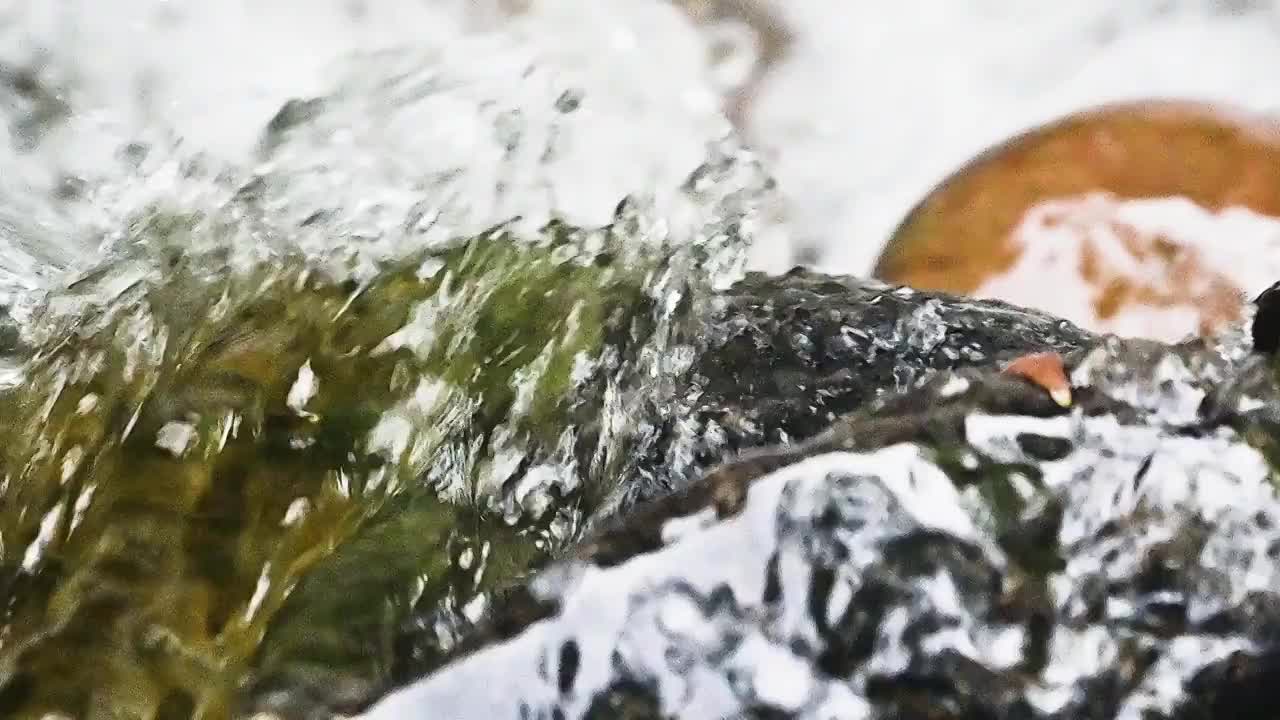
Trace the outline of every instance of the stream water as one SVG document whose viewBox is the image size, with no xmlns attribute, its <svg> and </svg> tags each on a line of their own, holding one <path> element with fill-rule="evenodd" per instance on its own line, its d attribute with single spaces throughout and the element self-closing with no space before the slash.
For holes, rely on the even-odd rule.
<svg viewBox="0 0 1280 720">
<path fill-rule="evenodd" d="M 657 440 L 656 419 L 677 411 L 677 382 L 696 352 L 710 290 L 738 276 L 754 239 L 776 231 L 773 183 L 711 104 L 690 104 L 678 84 L 651 72 L 617 88 L 629 65 L 608 63 L 627 43 L 614 19 L 585 26 L 546 16 L 439 44 L 353 52 L 330 62 L 316 92 L 267 101 L 255 134 L 200 138 L 157 120 L 227 110 L 183 103 L 162 72 L 136 88 L 139 104 L 121 109 L 99 105 L 94 69 L 55 55 L 4 69 L 11 135 L 0 228 L 0 286 L 6 312 L 5 389 L 0 395 L 0 595 L 0 709 L 6 717 L 225 718 L 261 706 L 302 714 L 316 707 L 355 706 L 445 654 L 485 606 L 487 594 L 521 576 L 622 500 L 624 480 L 665 482 L 636 471 Z M 680 32 L 679 14 L 658 8 L 636 18 Z M 156 6 L 150 22 L 193 22 L 176 9 Z M 684 27 L 690 53 L 698 36 Z M 150 106 L 161 95 L 178 105 Z"/>
</svg>

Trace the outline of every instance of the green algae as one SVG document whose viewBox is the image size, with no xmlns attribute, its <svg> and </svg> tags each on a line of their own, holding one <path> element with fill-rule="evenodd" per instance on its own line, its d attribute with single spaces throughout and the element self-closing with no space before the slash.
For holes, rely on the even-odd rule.
<svg viewBox="0 0 1280 720">
<path fill-rule="evenodd" d="M 225 718 L 234 717 L 253 678 L 278 671 L 297 679 L 317 667 L 334 683 L 336 667 L 360 695 L 390 680 L 395 631 L 415 608 L 456 607 L 519 576 L 552 550 L 550 524 L 588 511 L 608 489 L 590 483 L 567 486 L 550 512 L 518 513 L 500 497 L 511 488 L 494 456 L 518 450 L 520 466 L 557 460 L 569 463 L 600 451 L 600 399 L 653 327 L 647 282 L 662 264 L 585 250 L 583 232 L 552 224 L 535 243 L 517 243 L 499 230 L 388 266 L 362 283 L 330 276 L 297 257 L 272 258 L 236 272 L 211 271 L 209 258 L 175 256 L 160 280 L 142 280 L 49 338 L 25 367 L 24 383 L 0 395 L 0 593 L 6 602 L 0 623 L 0 715 L 11 718 Z M 173 239 L 200 233 L 201 217 L 154 218 L 133 229 Z M 610 234 L 603 230 L 593 238 L 612 251 Z"/>
<path fill-rule="evenodd" d="M 274 690 L 284 689 L 288 697 L 273 703 L 278 709 L 304 711 L 312 699 L 329 708 L 355 709 L 399 683 L 442 664 L 469 625 L 465 607 L 524 576 L 532 565 L 547 558 L 543 545 L 533 540 L 527 524 L 511 526 L 492 515 L 421 496 L 398 499 L 316 567 L 291 595 L 270 627 L 255 662 L 249 701 L 263 704 Z"/>
</svg>

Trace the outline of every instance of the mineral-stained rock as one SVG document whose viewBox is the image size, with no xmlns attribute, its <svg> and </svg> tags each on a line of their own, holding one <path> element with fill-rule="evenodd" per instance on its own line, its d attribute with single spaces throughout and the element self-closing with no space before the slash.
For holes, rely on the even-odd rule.
<svg viewBox="0 0 1280 720">
<path fill-rule="evenodd" d="M 1030 130 L 984 152 L 939 184 L 905 219 L 878 262 L 875 275 L 914 286 L 968 293 L 977 289 L 989 274 L 1004 270 L 1015 261 L 1016 250 L 1009 247 L 1009 236 L 1029 208 L 1047 200 L 1074 197 L 1101 191 L 1124 199 L 1182 197 L 1213 211 L 1238 205 L 1274 217 L 1280 209 L 1274 189 L 1280 181 L 1280 174 L 1272 161 L 1280 147 L 1280 138 L 1274 118 L 1227 106 L 1177 100 L 1139 100 L 1089 108 Z"/>
<path fill-rule="evenodd" d="M 1238 338 L 1173 345 L 1104 338 L 1065 355 L 1076 395 L 1071 409 L 1058 406 L 1041 388 L 988 366 L 937 372 L 899 393 L 866 393 L 863 405 L 804 442 L 745 452 L 685 488 L 600 525 L 577 549 L 499 602 L 469 649 L 442 669 L 390 695 L 361 716 L 367 720 L 446 717 L 595 718 L 1170 718 L 1257 717 L 1280 678 L 1275 657 L 1280 650 L 1280 505 L 1272 462 L 1280 402 L 1271 366 Z"/>
<path fill-rule="evenodd" d="M 1189 334 L 1210 334 L 1235 323 L 1248 300 L 1275 278 L 1274 251 L 1279 242 L 1280 126 L 1274 117 L 1220 104 L 1173 100 L 1138 100 L 1087 108 L 1030 130 L 984 152 L 941 182 L 902 221 L 877 262 L 876 277 L 914 287 L 1000 299 L 1052 312 L 1093 331 L 1176 342 Z"/>
</svg>

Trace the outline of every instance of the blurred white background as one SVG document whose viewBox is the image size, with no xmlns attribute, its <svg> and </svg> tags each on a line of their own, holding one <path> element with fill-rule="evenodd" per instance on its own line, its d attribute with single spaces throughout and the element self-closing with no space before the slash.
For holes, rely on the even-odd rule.
<svg viewBox="0 0 1280 720">
<path fill-rule="evenodd" d="M 603 76 L 621 103 L 663 111 L 678 122 L 713 122 L 712 114 L 748 79 L 760 53 L 758 35 L 741 18 L 773 13 L 776 37 L 790 37 L 740 119 L 743 132 L 767 159 L 785 195 L 792 239 L 755 248 L 755 266 L 780 271 L 801 257 L 831 271 L 867 273 L 888 231 L 930 186 L 982 148 L 1039 121 L 1103 100 L 1160 95 L 1225 100 L 1262 110 L 1280 107 L 1280 3 L 1244 0 L 1080 0 L 1071 3 L 1007 0 L 678 0 L 480 0 L 0 0 L 0 62 L 6 68 L 30 68 L 83 114 L 95 108 L 126 137 L 131 127 L 164 123 L 189 145 L 234 159 L 248 151 L 266 122 L 286 99 L 322 92 L 334 60 L 349 52 L 402 45 L 436 46 L 464 34 L 498 27 L 533 35 L 557 27 L 557 48 Z M 53 183 L 50 167 L 65 173 L 98 161 L 93 141 L 67 134 L 25 149 L 10 122 L 11 142 L 0 150 L 1 185 Z M 25 99 L 10 84 L 0 91 L 0 106 L 11 114 Z"/>
</svg>

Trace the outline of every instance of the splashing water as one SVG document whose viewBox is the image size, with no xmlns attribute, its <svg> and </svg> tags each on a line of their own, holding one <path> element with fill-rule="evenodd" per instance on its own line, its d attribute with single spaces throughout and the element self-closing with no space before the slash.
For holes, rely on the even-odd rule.
<svg viewBox="0 0 1280 720">
<path fill-rule="evenodd" d="M 636 104 L 576 67 L 560 36 L 543 28 L 537 44 L 517 31 L 465 39 L 433 51 L 376 51 L 346 61 L 331 93 L 288 102 L 261 133 L 248 161 L 190 150 L 164 130 L 138 133 L 65 196 L 25 196 L 48 210 L 43 217 L 9 204 L 5 216 L 33 218 L 6 226 L 0 266 L 21 345 L 13 381 L 0 396 L 0 482 L 5 503 L 0 515 L 0 697 L 10 718 L 105 710 L 140 717 L 228 717 L 241 703 L 296 708 L 304 696 L 323 705 L 360 704 L 398 677 L 434 663 L 483 608 L 487 596 L 575 537 L 594 510 L 606 509 L 653 438 L 651 416 L 673 400 L 675 382 L 695 353 L 710 289 L 736 278 L 751 240 L 766 231 L 773 184 L 714 116 Z M 65 239 L 57 258 L 32 253 L 49 233 Z"/>
</svg>

